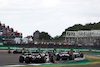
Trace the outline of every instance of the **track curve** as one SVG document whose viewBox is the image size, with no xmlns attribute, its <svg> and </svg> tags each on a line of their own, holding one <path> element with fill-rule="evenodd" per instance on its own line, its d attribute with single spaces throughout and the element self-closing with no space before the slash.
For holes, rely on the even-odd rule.
<svg viewBox="0 0 100 67">
<path fill-rule="evenodd" d="M 13 65 L 28 65 L 25 63 L 19 63 L 19 56 L 22 54 L 8 54 L 7 51 L 4 51 L 0 50 L 0 66 Z M 56 61 L 56 63 L 59 63 L 68 62 L 68 60 L 66 61 Z M 86 53 L 85 54 L 89 55 L 92 54 L 96 54 L 94 53 Z M 37 64 L 39 63 L 34 63 Z M 98 54 L 100 54 L 99 52 Z M 98 63 L 98 65 L 99 65 L 99 64 Z"/>
</svg>

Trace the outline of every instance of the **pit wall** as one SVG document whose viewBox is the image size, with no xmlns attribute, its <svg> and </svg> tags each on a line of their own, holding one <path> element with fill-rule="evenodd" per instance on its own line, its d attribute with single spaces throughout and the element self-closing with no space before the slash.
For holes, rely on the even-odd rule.
<svg viewBox="0 0 100 67">
<path fill-rule="evenodd" d="M 77 52 L 75 51 L 86 52 L 95 52 L 100 53 L 100 49 L 91 49 L 85 48 L 87 49 L 81 48 L 44 48 L 40 47 L 42 48 L 38 47 L 40 48 L 36 47 L 12 47 L 4 46 L 0 46 L 0 50 L 8 50 L 8 49 L 12 50 L 16 49 L 29 50 L 38 49 L 42 51 L 47 50 L 51 50 L 64 51 L 72 51 Z"/>
</svg>

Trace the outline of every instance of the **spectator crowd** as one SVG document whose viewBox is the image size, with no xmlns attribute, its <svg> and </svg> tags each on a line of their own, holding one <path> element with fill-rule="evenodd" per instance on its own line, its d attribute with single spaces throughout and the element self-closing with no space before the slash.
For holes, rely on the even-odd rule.
<svg viewBox="0 0 100 67">
<path fill-rule="evenodd" d="M 22 37 L 22 33 L 17 32 L 19 31 L 14 31 L 14 29 L 9 27 L 10 26 L 5 26 L 5 24 L 2 24 L 0 21 L 0 38 L 5 38 L 18 37 Z"/>
</svg>

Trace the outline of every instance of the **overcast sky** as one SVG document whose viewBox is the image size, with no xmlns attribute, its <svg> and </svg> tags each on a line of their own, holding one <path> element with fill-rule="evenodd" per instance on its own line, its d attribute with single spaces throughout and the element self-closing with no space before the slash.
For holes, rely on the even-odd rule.
<svg viewBox="0 0 100 67">
<path fill-rule="evenodd" d="M 76 24 L 83 24 L 83 25 L 87 23 L 94 22 L 99 22 L 100 20 L 100 0 L 0 0 L 0 19 L 1 23 L 5 23 L 6 27 L 8 24 L 9 26 L 14 28 L 14 30 L 18 30 L 18 31 L 23 33 L 23 37 L 27 36 L 28 35 L 32 35 L 36 30 L 43 31 L 47 32 L 53 37 L 57 35 L 61 35 L 62 32 L 67 28 Z"/>
</svg>

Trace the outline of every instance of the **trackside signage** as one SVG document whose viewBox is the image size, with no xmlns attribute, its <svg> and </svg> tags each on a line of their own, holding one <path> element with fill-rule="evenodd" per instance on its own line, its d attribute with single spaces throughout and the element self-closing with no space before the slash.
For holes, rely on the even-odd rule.
<svg viewBox="0 0 100 67">
<path fill-rule="evenodd" d="M 71 51 L 71 49 L 66 49 L 68 48 L 64 49 L 63 48 L 61 49 L 57 48 L 57 51 Z"/>
<path fill-rule="evenodd" d="M 25 50 L 33 50 L 33 49 L 37 50 L 39 48 L 25 48 Z"/>
<path fill-rule="evenodd" d="M 42 48 L 32 47 L 34 48 L 30 47 L 12 47 L 0 46 L 0 49 L 7 50 L 10 48 L 11 50 L 18 49 L 22 49 L 23 51 L 23 49 L 27 50 L 40 49 L 41 51 L 48 50 L 55 50 L 56 49 L 58 51 L 74 51 L 77 52 L 75 51 L 88 52 L 96 52 L 100 53 L 100 49 L 85 49 L 79 48 L 81 49 L 77 48 L 72 48 L 74 49 L 70 48 Z M 2 46 L 2 43 L 1 44 Z"/>
<path fill-rule="evenodd" d="M 15 49 L 24 49 L 20 47 L 10 47 L 10 49 L 14 50 Z"/>
<path fill-rule="evenodd" d="M 77 51 L 88 52 L 91 50 L 87 49 L 73 49 L 73 51 Z"/>
<path fill-rule="evenodd" d="M 3 41 L 0 41 L 0 46 L 3 46 L 4 45 Z"/>
<path fill-rule="evenodd" d="M 40 48 L 40 50 L 54 50 L 54 48 Z"/>
<path fill-rule="evenodd" d="M 95 49 L 91 49 L 91 52 L 100 52 L 100 50 Z"/>
<path fill-rule="evenodd" d="M 0 47 L 0 49 L 8 49 L 8 47 Z"/>
</svg>

